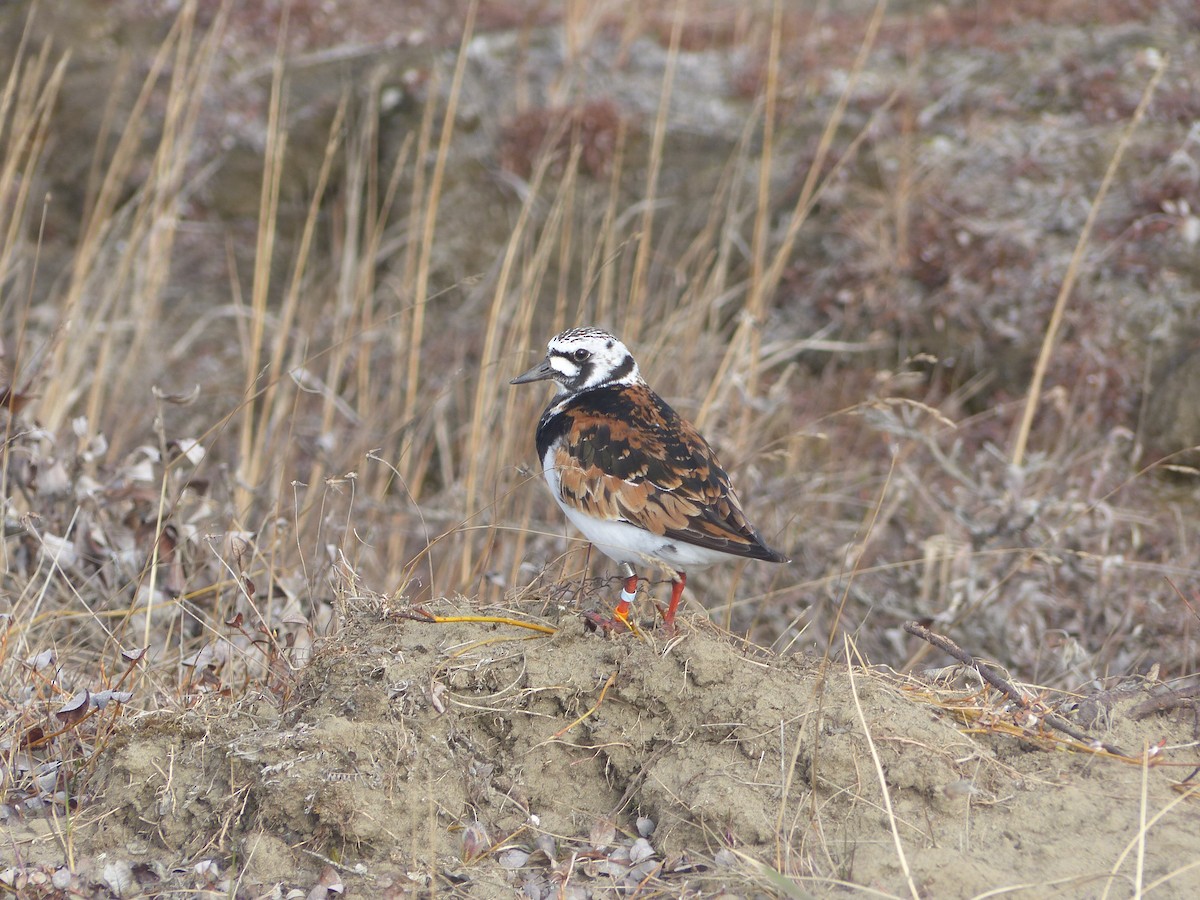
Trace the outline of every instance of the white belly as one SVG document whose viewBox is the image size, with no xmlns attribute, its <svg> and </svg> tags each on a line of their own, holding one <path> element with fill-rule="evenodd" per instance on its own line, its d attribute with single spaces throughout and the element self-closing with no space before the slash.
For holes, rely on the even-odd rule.
<svg viewBox="0 0 1200 900">
<path fill-rule="evenodd" d="M 554 454 L 552 448 L 547 454 L 544 463 L 544 474 L 552 495 L 569 520 L 597 549 L 616 562 L 656 566 L 664 565 L 676 571 L 688 571 L 733 558 L 729 554 L 661 536 L 625 522 L 595 519 L 567 505 L 561 498 L 559 476 L 556 468 L 550 463 Z"/>
</svg>

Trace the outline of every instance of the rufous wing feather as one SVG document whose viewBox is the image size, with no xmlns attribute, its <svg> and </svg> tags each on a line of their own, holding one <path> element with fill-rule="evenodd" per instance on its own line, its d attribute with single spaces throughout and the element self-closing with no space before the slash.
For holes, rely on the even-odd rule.
<svg viewBox="0 0 1200 900">
<path fill-rule="evenodd" d="M 657 535 L 734 555 L 769 560 L 783 560 L 782 556 L 767 546 L 745 516 L 715 453 L 696 430 L 643 384 L 593 392 L 587 406 L 563 410 L 568 420 L 555 454 L 561 498 L 568 505 L 598 519 L 627 522 Z"/>
</svg>

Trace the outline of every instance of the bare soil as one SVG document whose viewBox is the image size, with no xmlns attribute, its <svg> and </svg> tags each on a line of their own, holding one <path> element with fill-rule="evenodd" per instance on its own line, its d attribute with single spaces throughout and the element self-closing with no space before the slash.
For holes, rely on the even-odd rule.
<svg viewBox="0 0 1200 900">
<path fill-rule="evenodd" d="M 5 842 L 29 862 L 56 860 L 69 841 L 81 883 L 113 886 L 113 866 L 127 866 L 131 881 L 117 896 L 141 896 L 208 887 L 240 897 L 279 896 L 278 889 L 343 884 L 348 896 L 559 896 L 584 896 L 637 888 L 651 894 L 823 895 L 839 885 L 903 896 L 968 897 L 992 890 L 1019 897 L 1127 897 L 1138 883 L 1160 897 L 1192 897 L 1200 890 L 1196 850 L 1196 797 L 1178 784 L 1188 772 L 1170 766 L 1144 765 L 1059 741 L 1033 721 L 1018 730 L 1011 710 L 998 705 L 970 715 L 983 702 L 973 687 L 898 678 L 881 671 L 769 656 L 692 617 L 670 641 L 652 628 L 611 638 L 587 630 L 574 611 L 553 613 L 560 628 L 550 637 L 505 625 L 415 622 L 376 608 L 351 614 L 336 638 L 323 642 L 286 700 L 260 695 L 126 720 L 100 758 L 83 812 L 70 823 L 33 819 L 14 826 Z M 1134 680 L 1087 703 L 1063 703 L 1074 721 L 1092 720 L 1092 735 L 1138 757 L 1146 746 L 1187 744 L 1195 739 L 1192 717 L 1138 708 L 1157 691 L 1152 681 Z"/>
</svg>

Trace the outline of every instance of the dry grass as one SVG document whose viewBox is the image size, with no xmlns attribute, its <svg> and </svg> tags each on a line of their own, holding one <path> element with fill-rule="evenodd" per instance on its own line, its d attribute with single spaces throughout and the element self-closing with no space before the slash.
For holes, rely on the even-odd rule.
<svg viewBox="0 0 1200 900">
<path fill-rule="evenodd" d="M 1138 459 L 1137 392 L 1151 364 L 1149 312 L 1111 323 L 1049 316 L 1045 279 L 1070 277 L 1099 304 L 1108 288 L 1081 275 L 1085 248 L 1064 267 L 1084 220 L 1038 243 L 1050 206 L 1102 199 L 1096 176 L 1021 212 L 989 206 L 988 187 L 959 201 L 947 184 L 980 184 L 969 160 L 938 143 L 920 80 L 929 47 L 981 41 L 974 22 L 930 14 L 928 45 L 906 42 L 908 83 L 893 93 L 868 68 L 880 40 L 901 40 L 882 3 L 853 23 L 832 15 L 821 35 L 842 79 L 804 74 L 797 19 L 779 3 L 732 16 L 706 9 L 704 39 L 673 9 L 615 27 L 623 8 L 569 4 L 558 25 L 572 47 L 551 79 L 534 71 L 488 124 L 506 169 L 473 183 L 471 142 L 489 98 L 471 52 L 477 4 L 465 9 L 457 48 L 422 66 L 401 138 L 390 116 L 391 71 L 370 72 L 322 106 L 295 94 L 287 24 L 264 80 L 255 224 L 207 209 L 224 174 L 212 97 L 230 97 L 222 47 L 245 39 L 230 3 L 201 16 L 187 3 L 130 91 L 115 85 L 101 116 L 75 210 L 46 193 L 67 148 L 54 140 L 72 59 L 32 27 L 13 58 L 0 97 L 0 297 L 5 429 L 0 474 L 4 527 L 0 671 L 7 784 L 62 810 L 117 713 L 94 698 L 111 689 L 138 710 L 183 709 L 202 695 L 264 689 L 285 705 L 315 642 L 369 596 L 417 604 L 457 595 L 481 611 L 609 573 L 560 522 L 533 463 L 532 430 L 543 398 L 507 385 L 563 326 L 608 324 L 634 347 L 649 381 L 713 439 L 767 540 L 795 557 L 792 567 L 734 566 L 704 574 L 693 594 L 724 627 L 783 652 L 837 648 L 848 634 L 869 661 L 911 668 L 930 660 L 900 629 L 906 619 L 929 620 L 970 648 L 1055 689 L 1148 669 L 1173 678 L 1196 670 L 1196 558 L 1190 484 L 1159 479 L 1157 459 Z M 741 122 L 706 168 L 679 171 L 681 78 L 696 78 L 688 52 L 729 40 L 766 50 Z M 635 110 L 589 91 L 593 47 L 623 51 L 660 52 L 658 93 Z M 1129 141 L 1131 180 L 1157 183 L 1174 129 L 1153 117 Z M 1131 254 L 1104 246 L 1087 260 L 1115 280 Z M 1030 401 L 1022 395 L 1046 328 L 1052 328 Z M 86 728 L 58 707 L 88 690 Z M 1055 164 L 1047 155 L 994 162 L 1024 172 Z M 529 64 L 533 19 L 520 20 L 516 55 Z M 1165 253 L 1153 232 L 1137 247 L 1153 261 Z"/>
</svg>

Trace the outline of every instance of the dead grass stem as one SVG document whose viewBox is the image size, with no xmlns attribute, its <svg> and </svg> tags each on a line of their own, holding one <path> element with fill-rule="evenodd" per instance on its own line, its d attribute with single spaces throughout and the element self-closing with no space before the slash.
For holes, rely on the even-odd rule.
<svg viewBox="0 0 1200 900">
<path fill-rule="evenodd" d="M 1041 345 L 1031 380 L 1028 396 L 1014 441 L 1011 457 L 1014 466 L 1022 466 L 1034 416 L 1041 401 L 1043 382 L 1070 295 L 1083 263 L 1083 258 L 1101 207 L 1111 187 L 1125 152 L 1147 109 L 1158 85 L 1168 66 L 1168 58 L 1164 56 L 1160 59 L 1145 88 L 1138 104 L 1120 137 L 1101 182 L 1092 201 L 1058 294 Z"/>
</svg>

